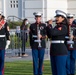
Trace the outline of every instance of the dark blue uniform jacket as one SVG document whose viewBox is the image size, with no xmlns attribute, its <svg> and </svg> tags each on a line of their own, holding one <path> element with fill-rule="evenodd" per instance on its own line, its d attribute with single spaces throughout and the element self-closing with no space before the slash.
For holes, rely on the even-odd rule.
<svg viewBox="0 0 76 75">
<path fill-rule="evenodd" d="M 3 27 L 2 27 L 0 31 L 0 35 L 5 35 L 5 37 L 0 37 L 0 49 L 5 49 L 6 44 L 6 40 L 9 40 L 9 34 L 8 27 L 6 26 L 8 26 L 7 22 L 6 22 Z"/>
<path fill-rule="evenodd" d="M 65 37 L 67 33 L 67 27 L 66 26 L 62 24 L 63 25 L 57 25 L 53 28 L 50 26 L 52 25 L 50 25 L 46 27 L 47 35 L 50 39 L 51 36 L 53 42 L 55 40 L 59 40 L 63 41 L 61 40 L 65 41 Z M 51 43 L 50 54 L 53 55 L 67 55 L 67 50 L 68 52 L 66 45 L 65 47 L 65 43 Z"/>
<path fill-rule="evenodd" d="M 38 43 L 33 41 L 37 40 L 37 38 L 33 38 L 33 35 L 37 35 L 38 31 L 37 30 L 37 23 L 34 23 L 30 25 L 30 34 L 29 32 L 30 38 L 30 44 L 32 49 L 37 49 L 38 47 Z M 39 24 L 40 34 L 43 36 L 41 37 L 45 37 L 40 39 L 41 41 L 41 48 L 45 48 L 46 46 L 45 42 L 46 30 L 46 24 L 42 23 Z"/>
</svg>

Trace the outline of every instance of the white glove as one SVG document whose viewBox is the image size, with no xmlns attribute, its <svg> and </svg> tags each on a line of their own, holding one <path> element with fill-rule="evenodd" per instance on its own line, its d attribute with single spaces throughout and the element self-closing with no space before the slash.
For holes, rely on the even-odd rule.
<svg viewBox="0 0 76 75">
<path fill-rule="evenodd" d="M 5 49 L 9 49 L 8 48 L 10 44 L 10 40 L 8 40 L 6 41 L 6 45 Z"/>
</svg>

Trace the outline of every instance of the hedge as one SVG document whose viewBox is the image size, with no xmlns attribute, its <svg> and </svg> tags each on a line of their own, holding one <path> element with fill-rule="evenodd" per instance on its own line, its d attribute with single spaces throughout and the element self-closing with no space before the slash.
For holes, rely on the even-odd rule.
<svg viewBox="0 0 76 75">
<path fill-rule="evenodd" d="M 8 24 L 10 28 L 11 29 L 15 29 L 17 25 L 18 26 L 21 26 L 22 22 L 20 21 L 16 22 L 8 22 Z"/>
</svg>

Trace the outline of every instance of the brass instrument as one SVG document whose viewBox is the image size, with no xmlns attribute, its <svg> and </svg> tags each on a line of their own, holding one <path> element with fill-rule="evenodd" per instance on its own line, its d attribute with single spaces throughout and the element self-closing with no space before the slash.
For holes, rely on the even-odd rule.
<svg viewBox="0 0 76 75">
<path fill-rule="evenodd" d="M 41 41 L 39 37 L 38 38 L 38 47 L 41 47 Z M 40 30 L 38 30 L 38 37 L 40 34 Z"/>
<path fill-rule="evenodd" d="M 70 25 L 69 27 L 69 35 L 70 43 L 69 41 L 70 47 L 71 48 L 73 48 L 73 44 L 74 44 L 73 38 L 70 37 L 73 36 L 73 29 Z"/>
<path fill-rule="evenodd" d="M 39 37 L 40 33 L 39 25 L 37 25 L 37 40 L 34 41 L 37 42 L 38 42 L 38 47 L 41 47 L 41 41 Z"/>
<path fill-rule="evenodd" d="M 73 48 L 73 43 L 74 45 L 73 38 L 70 37 L 73 36 L 73 31 L 72 27 L 69 26 L 70 31 L 69 29 L 70 41 L 70 48 Z"/>
</svg>

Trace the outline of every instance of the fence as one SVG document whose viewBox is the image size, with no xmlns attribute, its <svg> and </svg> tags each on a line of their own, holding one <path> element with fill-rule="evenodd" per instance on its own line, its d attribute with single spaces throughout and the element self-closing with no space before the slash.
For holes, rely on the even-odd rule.
<svg viewBox="0 0 76 75">
<path fill-rule="evenodd" d="M 23 51 L 22 51 L 22 45 L 25 45 L 25 49 L 26 51 L 24 53 L 31 53 L 31 48 L 30 48 L 30 44 L 29 44 L 29 33 L 28 30 L 27 31 L 18 31 L 17 33 L 16 29 L 10 30 L 10 40 L 11 40 L 11 43 L 8 50 L 6 50 L 6 54 L 7 54 L 7 56 L 21 56 Z M 50 46 L 50 43 L 49 40 L 48 41 L 46 40 L 46 49 L 45 52 L 46 54 L 45 54 L 47 58 L 49 58 L 49 46 Z M 24 42 L 25 44 L 22 44 Z M 26 38 L 26 36 L 28 37 Z M 28 39 L 27 39 L 28 38 Z M 23 41 L 22 41 L 23 40 Z"/>
</svg>

